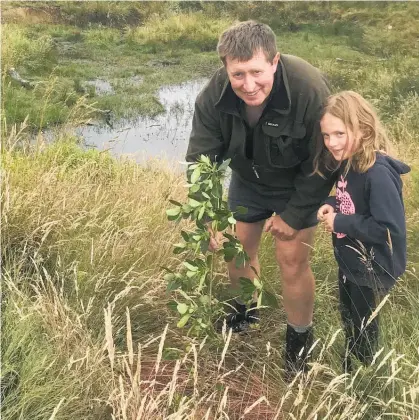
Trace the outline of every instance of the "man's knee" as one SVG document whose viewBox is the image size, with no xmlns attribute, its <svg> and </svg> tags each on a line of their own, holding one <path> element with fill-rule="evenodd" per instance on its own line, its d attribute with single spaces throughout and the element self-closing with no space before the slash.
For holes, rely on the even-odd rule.
<svg viewBox="0 0 419 420">
<path fill-rule="evenodd" d="M 250 259 L 254 260 L 257 256 L 261 236 L 263 227 L 263 222 L 250 223 L 238 222 L 237 225 L 236 234 L 239 240 Z"/>
<path fill-rule="evenodd" d="M 305 272 L 310 269 L 310 264 L 309 260 L 310 252 L 310 246 L 313 241 L 315 228 L 309 228 L 298 233 L 296 237 L 291 241 L 284 241 L 276 240 L 276 258 L 283 274 L 284 275 L 297 276 Z"/>
<path fill-rule="evenodd" d="M 310 269 L 310 266 L 308 257 L 305 259 L 300 259 L 302 258 L 297 256 L 295 257 L 291 256 L 287 255 L 288 256 L 278 258 L 278 263 L 284 278 L 292 278 L 297 279 L 298 277 L 306 272 Z"/>
<path fill-rule="evenodd" d="M 284 277 L 289 277 L 298 276 L 310 269 L 309 256 L 308 251 L 300 246 L 296 246 L 291 248 L 287 248 L 286 246 L 280 244 L 276 250 L 276 258 L 279 265 L 282 273 Z"/>
</svg>

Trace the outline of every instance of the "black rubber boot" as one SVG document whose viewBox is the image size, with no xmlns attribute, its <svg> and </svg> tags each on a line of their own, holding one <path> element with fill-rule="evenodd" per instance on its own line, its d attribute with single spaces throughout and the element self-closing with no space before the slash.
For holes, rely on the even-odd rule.
<svg viewBox="0 0 419 420">
<path fill-rule="evenodd" d="M 308 352 L 313 343 L 313 328 L 309 327 L 306 332 L 300 333 L 296 332 L 290 325 L 287 325 L 286 337 L 285 360 L 285 380 L 289 382 L 293 379 L 296 374 L 300 371 L 305 372 L 309 371 L 307 363 L 312 356 Z"/>
<path fill-rule="evenodd" d="M 249 309 L 246 314 L 246 320 L 250 326 L 255 326 L 255 327 L 260 323 L 260 319 L 259 310 L 255 308 L 257 308 L 257 304 L 256 302 L 252 302 Z"/>
<path fill-rule="evenodd" d="M 343 327 L 345 335 L 345 346 L 343 358 L 342 363 L 342 368 L 345 373 L 352 373 L 352 365 L 351 356 L 353 352 L 354 346 L 354 328 L 353 323 L 351 317 L 350 309 L 343 304 L 340 305 L 340 310 Z"/>
<path fill-rule="evenodd" d="M 225 319 L 226 321 L 227 328 L 231 328 L 233 332 L 238 333 L 243 332 L 247 330 L 249 326 L 247 319 L 247 308 L 245 304 L 240 303 L 235 299 L 231 299 L 233 300 L 228 301 L 226 305 L 226 311 L 227 315 Z"/>
<path fill-rule="evenodd" d="M 353 353 L 355 340 L 354 331 L 354 325 L 352 313 L 351 288 L 350 284 L 342 272 L 339 272 L 339 309 L 343 328 L 345 335 L 345 346 L 344 353 L 342 357 L 342 369 L 344 373 L 352 373 L 352 362 L 351 358 Z"/>
<path fill-rule="evenodd" d="M 355 336 L 353 348 L 353 353 L 361 363 L 365 366 L 369 366 L 371 363 L 376 352 L 378 348 L 378 316 L 367 326 L 362 328 L 355 328 Z"/>
</svg>

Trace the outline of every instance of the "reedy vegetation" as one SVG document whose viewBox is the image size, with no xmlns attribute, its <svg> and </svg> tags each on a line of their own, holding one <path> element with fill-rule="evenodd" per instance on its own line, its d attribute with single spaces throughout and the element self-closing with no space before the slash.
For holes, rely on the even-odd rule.
<svg viewBox="0 0 419 420">
<path fill-rule="evenodd" d="M 415 32 L 412 22 L 418 9 L 416 4 L 342 5 L 259 3 L 225 3 L 223 21 L 213 3 L 193 4 L 204 11 L 187 11 L 184 3 L 178 3 L 177 15 L 164 3 L 161 7 L 159 34 L 147 23 L 121 31 L 104 27 L 78 28 L 68 26 L 4 27 L 3 65 L 2 230 L 2 413 L 5 418 L 57 419 L 62 418 L 174 418 L 317 418 L 419 418 L 418 318 L 419 270 L 419 164 L 417 154 L 418 119 L 417 50 L 413 49 Z M 162 162 L 151 162 L 144 167 L 91 150 L 85 151 L 63 133 L 52 146 L 44 146 L 40 134 L 35 150 L 29 150 L 27 127 L 11 124 L 23 121 L 27 113 L 32 127 L 55 121 L 79 122 L 91 117 L 91 103 L 99 98 L 85 98 L 73 87 L 74 64 L 85 47 L 90 64 L 76 76 L 93 75 L 120 46 L 120 56 L 141 49 L 131 55 L 133 67 L 145 57 L 178 58 L 181 62 L 152 76 L 146 66 L 139 67 L 148 85 L 161 78 L 163 82 L 180 80 L 202 74 L 190 52 L 195 52 L 199 62 L 209 64 L 205 70 L 209 74 L 218 61 L 213 53 L 198 51 L 202 39 L 183 48 L 182 31 L 194 40 L 193 34 L 207 34 L 209 45 L 216 39 L 219 28 L 236 18 L 254 17 L 269 22 L 277 29 L 280 49 L 307 58 L 330 75 L 333 89 L 354 88 L 373 100 L 383 117 L 401 157 L 414 168 L 405 185 L 409 248 L 409 267 L 382 308 L 383 348 L 370 370 L 361 368 L 350 378 L 340 374 L 340 354 L 343 344 L 337 308 L 335 272 L 329 237 L 319 228 L 312 258 L 317 283 L 316 310 L 317 360 L 307 379 L 287 385 L 280 379 L 285 319 L 281 309 L 263 314 L 262 329 L 245 339 L 225 334 L 218 340 L 199 341 L 183 336 L 169 311 L 163 265 L 177 271 L 183 262 L 172 254 L 173 244 L 180 242 L 180 230 L 192 231 L 193 226 L 185 221 L 178 227 L 166 219 L 165 210 L 171 206 L 169 199 L 185 202 L 187 193 L 183 176 L 172 173 Z M 281 296 L 280 284 L 270 236 L 264 236 L 261 249 L 262 280 Z M 26 65 L 22 75 L 36 79 L 53 80 L 29 92 L 15 87 L 6 74 L 6 66 Z M 47 37 L 55 33 L 78 42 L 73 53 L 56 53 Z M 108 3 L 115 23 L 129 5 Z M 117 70 L 110 64 L 111 77 L 132 76 L 132 67 Z M 173 31 L 173 43 L 159 44 L 166 27 Z M 220 281 L 227 281 L 225 267 L 219 264 L 215 270 Z M 204 31 L 203 20 L 214 22 L 213 33 Z M 313 16 L 326 21 L 325 25 L 313 25 Z M 69 4 L 67 9 L 79 14 L 81 7 Z M 146 97 L 152 98 L 154 90 L 143 86 Z M 178 13 L 186 13 L 189 20 L 181 20 Z M 71 93 L 74 103 L 63 100 Z M 102 64 L 92 64 L 102 54 Z M 46 37 L 38 39 L 33 35 L 44 33 Z M 93 2 L 82 6 L 92 10 Z"/>
</svg>

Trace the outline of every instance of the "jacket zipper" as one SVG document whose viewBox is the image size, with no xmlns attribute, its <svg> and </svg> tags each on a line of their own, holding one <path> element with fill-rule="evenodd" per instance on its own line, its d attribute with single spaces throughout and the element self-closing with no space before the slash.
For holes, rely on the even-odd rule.
<svg viewBox="0 0 419 420">
<path fill-rule="evenodd" d="M 255 174 L 258 180 L 260 178 L 259 173 L 257 171 L 256 166 L 254 160 L 252 162 L 252 167 L 253 171 Z"/>
</svg>

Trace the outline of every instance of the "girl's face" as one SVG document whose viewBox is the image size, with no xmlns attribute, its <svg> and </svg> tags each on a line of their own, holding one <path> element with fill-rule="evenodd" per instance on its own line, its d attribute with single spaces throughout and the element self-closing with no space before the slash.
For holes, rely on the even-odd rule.
<svg viewBox="0 0 419 420">
<path fill-rule="evenodd" d="M 326 113 L 320 121 L 321 131 L 325 145 L 330 152 L 337 161 L 342 161 L 350 157 L 354 154 L 359 138 L 357 139 L 352 131 L 346 126 L 342 120 L 328 113 Z"/>
</svg>

